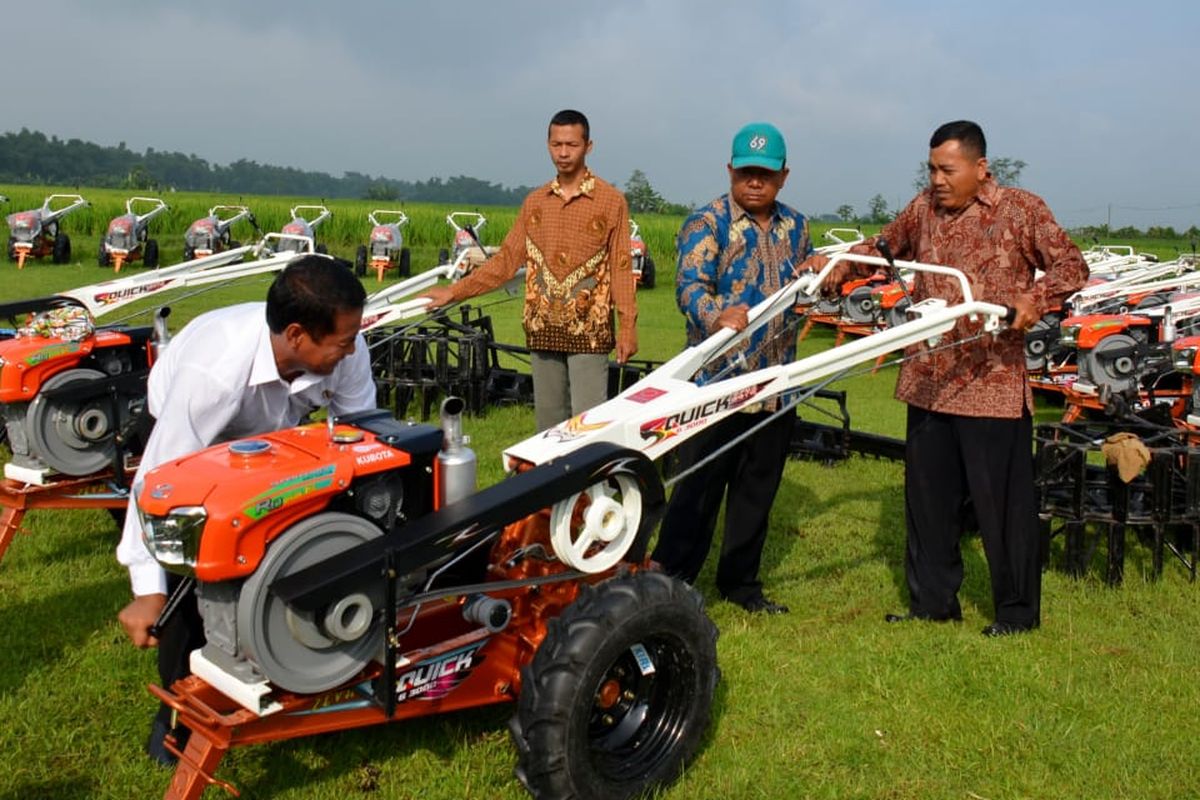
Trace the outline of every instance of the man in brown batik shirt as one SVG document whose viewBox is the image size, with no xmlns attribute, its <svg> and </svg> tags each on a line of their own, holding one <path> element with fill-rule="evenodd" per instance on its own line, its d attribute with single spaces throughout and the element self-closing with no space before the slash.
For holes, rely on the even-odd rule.
<svg viewBox="0 0 1200 800">
<path fill-rule="evenodd" d="M 635 279 L 631 268 L 629 215 L 623 194 L 590 172 L 585 161 L 592 148 L 588 120 L 579 111 L 563 110 L 551 118 L 547 145 L 558 176 L 528 195 L 499 252 L 454 285 L 436 287 L 425 294 L 432 309 L 498 288 L 526 266 L 523 322 L 531 355 L 537 428 L 541 431 L 607 400 L 607 356 L 615 347 L 617 363 L 624 363 L 637 352 Z"/>
<path fill-rule="evenodd" d="M 1079 251 L 1039 197 L 1021 189 L 998 186 L 988 171 L 984 133 L 976 123 L 960 120 L 940 126 L 930 139 L 929 185 L 876 237 L 850 249 L 855 253 L 873 253 L 879 237 L 886 239 L 895 257 L 956 267 L 966 274 L 976 299 L 1010 306 L 1017 312 L 1009 330 L 956 345 L 951 342 L 972 336 L 965 319 L 933 349 L 922 343 L 908 350 L 897 381 L 896 397 L 908 404 L 905 489 L 907 536 L 905 567 L 911 597 L 908 615 L 887 614 L 888 622 L 916 619 L 942 621 L 962 619 L 957 594 L 963 579 L 960 539 L 967 500 L 974 509 L 990 572 L 996 620 L 982 631 L 994 637 L 1039 626 L 1041 577 L 1032 451 L 1032 396 L 1026 381 L 1023 331 L 1085 283 L 1089 271 Z M 933 297 L 961 301 L 956 282 L 944 276 L 917 273 L 912 301 Z M 835 268 L 824 284 L 835 287 L 861 267 Z"/>
</svg>

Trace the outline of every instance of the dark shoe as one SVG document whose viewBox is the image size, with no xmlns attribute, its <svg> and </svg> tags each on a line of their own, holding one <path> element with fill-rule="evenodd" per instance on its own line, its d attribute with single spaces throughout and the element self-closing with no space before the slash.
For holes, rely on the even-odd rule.
<svg viewBox="0 0 1200 800">
<path fill-rule="evenodd" d="M 987 637 L 998 637 L 1031 631 L 1034 626 L 1028 625 L 1023 625 L 1014 623 L 997 621 L 990 624 L 983 628 L 981 634 Z"/>
<path fill-rule="evenodd" d="M 155 718 L 146 748 L 146 752 L 155 763 L 164 767 L 175 767 L 178 761 L 178 757 L 166 748 L 165 741 L 167 735 L 174 733 L 176 747 L 181 750 L 185 748 L 191 731 L 183 726 L 173 730 L 161 721 Z"/>
<path fill-rule="evenodd" d="M 742 608 L 749 613 L 756 614 L 763 614 L 776 615 L 789 613 L 790 609 L 786 606 L 769 601 L 765 596 L 759 595 L 738 603 Z"/>
<path fill-rule="evenodd" d="M 961 616 L 941 617 L 936 617 L 914 613 L 910 613 L 902 615 L 889 613 L 885 615 L 884 619 L 886 623 L 898 623 L 911 621 L 948 622 L 962 622 Z"/>
</svg>

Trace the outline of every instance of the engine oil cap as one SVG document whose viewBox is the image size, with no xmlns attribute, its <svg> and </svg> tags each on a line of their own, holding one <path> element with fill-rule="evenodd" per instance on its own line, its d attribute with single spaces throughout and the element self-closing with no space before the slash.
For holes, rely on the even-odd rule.
<svg viewBox="0 0 1200 800">
<path fill-rule="evenodd" d="M 363 440 L 364 436 L 363 431 L 356 429 L 343 429 L 335 432 L 332 437 L 332 441 L 337 444 L 349 444 L 358 442 Z"/>
<path fill-rule="evenodd" d="M 240 440 L 229 444 L 228 449 L 231 454 L 247 457 L 251 456 L 260 455 L 269 452 L 271 448 L 270 442 L 260 439 L 250 439 L 246 440 Z"/>
</svg>

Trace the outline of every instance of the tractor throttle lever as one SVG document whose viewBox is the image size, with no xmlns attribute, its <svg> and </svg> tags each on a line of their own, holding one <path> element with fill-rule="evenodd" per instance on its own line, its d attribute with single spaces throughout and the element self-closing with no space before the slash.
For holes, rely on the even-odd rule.
<svg viewBox="0 0 1200 800">
<path fill-rule="evenodd" d="M 475 243 L 479 248 L 483 257 L 486 258 L 487 254 L 485 248 L 472 225 L 465 225 L 464 228 Z"/>
<path fill-rule="evenodd" d="M 155 622 L 150 627 L 148 631 L 151 636 L 157 639 L 161 639 L 162 633 L 179 609 L 184 600 L 194 590 L 195 580 L 193 576 L 186 576 L 175 587 Z"/>
<path fill-rule="evenodd" d="M 896 280 L 900 287 L 903 295 L 908 303 L 910 309 L 914 304 L 913 300 L 909 293 L 907 285 L 895 266 L 895 259 L 888 242 L 884 237 L 878 236 L 875 242 L 875 249 L 887 260 L 892 278 Z"/>
</svg>

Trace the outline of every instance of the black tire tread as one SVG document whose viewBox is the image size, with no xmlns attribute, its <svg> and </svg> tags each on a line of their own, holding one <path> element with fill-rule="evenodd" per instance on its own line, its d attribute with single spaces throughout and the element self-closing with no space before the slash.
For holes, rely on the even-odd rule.
<svg viewBox="0 0 1200 800">
<path fill-rule="evenodd" d="M 508 724 L 520 758 L 514 774 L 535 798 L 614 798 L 613 787 L 597 786 L 589 781 L 576 781 L 565 756 L 566 729 L 571 713 L 570 702 L 564 702 L 605 642 L 618 635 L 624 625 L 644 624 L 647 616 L 664 615 L 675 631 L 690 623 L 700 629 L 711 670 L 703 685 L 706 696 L 695 698 L 698 716 L 685 744 L 672 756 L 672 762 L 657 765 L 645 783 L 627 794 L 633 797 L 654 784 L 672 781 L 695 754 L 708 725 L 713 691 L 720 676 L 715 657 L 718 630 L 705 613 L 702 596 L 688 585 L 659 572 L 641 571 L 631 575 L 622 575 L 594 586 L 584 585 L 576 601 L 547 624 L 547 634 L 531 663 L 522 669 L 522 687 L 517 710 Z"/>
</svg>

